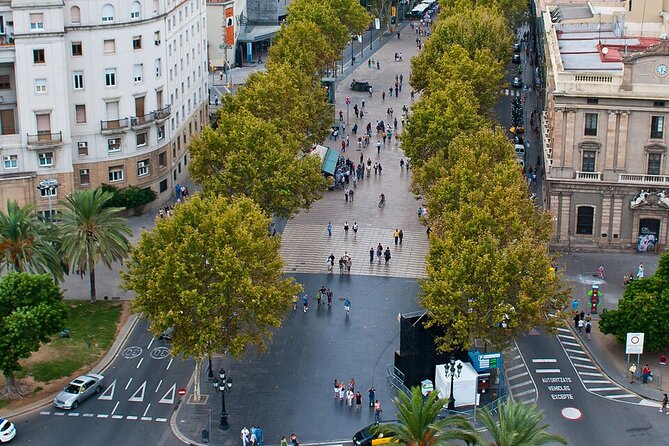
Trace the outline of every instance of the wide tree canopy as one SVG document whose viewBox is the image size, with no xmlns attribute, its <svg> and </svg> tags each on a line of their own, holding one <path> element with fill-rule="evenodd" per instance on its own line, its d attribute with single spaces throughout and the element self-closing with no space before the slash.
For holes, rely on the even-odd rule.
<svg viewBox="0 0 669 446">
<path fill-rule="evenodd" d="M 202 133 L 191 142 L 190 151 L 192 158 L 190 165 L 190 172 L 194 180 L 203 186 L 207 193 L 228 196 L 244 195 L 254 200 L 265 212 L 287 218 L 302 208 L 307 208 L 316 200 L 321 197 L 326 187 L 326 182 L 321 173 L 321 159 L 314 156 L 302 156 L 297 143 L 284 140 L 273 124 L 250 114 L 243 110 L 233 114 L 221 113 L 217 130 L 205 128 Z"/>
<path fill-rule="evenodd" d="M 272 330 L 280 326 L 296 294 L 301 291 L 301 286 L 283 277 L 283 263 L 279 254 L 280 239 L 268 235 L 269 217 L 249 198 L 204 197 L 198 194 L 176 208 L 171 218 L 159 220 L 153 230 L 143 233 L 138 245 L 132 250 L 126 272 L 122 273 L 123 287 L 137 293 L 132 305 L 136 311 L 144 313 L 151 322 L 150 330 L 156 335 L 173 326 L 172 353 L 195 358 L 199 368 L 199 360 L 213 353 L 229 353 L 239 358 L 250 344 L 264 349 L 272 335 Z M 199 381 L 195 392 L 199 397 Z"/>
<path fill-rule="evenodd" d="M 310 21 L 297 21 L 289 24 L 285 23 L 275 38 L 275 43 L 270 48 L 267 66 L 270 72 L 275 64 L 284 64 L 290 66 L 293 70 L 297 70 L 312 76 L 320 75 L 326 67 L 334 63 L 340 56 L 321 33 L 318 25 Z M 293 98 L 284 98 L 288 100 Z"/>
<path fill-rule="evenodd" d="M 0 352 L 0 369 L 5 377 L 6 385 L 2 395 L 6 398 L 17 398 L 21 396 L 23 389 L 16 384 L 15 373 L 21 369 L 19 360 L 27 358 L 34 352 L 38 350 L 41 344 L 48 342 L 51 335 L 63 328 L 67 310 L 63 302 L 62 292 L 50 275 L 46 274 L 39 275 L 11 272 L 0 283 Z"/>
</svg>

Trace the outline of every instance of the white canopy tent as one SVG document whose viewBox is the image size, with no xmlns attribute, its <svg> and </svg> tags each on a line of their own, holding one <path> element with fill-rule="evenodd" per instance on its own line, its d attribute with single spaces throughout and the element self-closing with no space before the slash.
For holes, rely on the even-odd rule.
<svg viewBox="0 0 669 446">
<path fill-rule="evenodd" d="M 457 370 L 454 380 L 454 395 L 456 407 L 465 406 L 478 405 L 480 396 L 477 391 L 478 381 L 478 374 L 471 364 L 456 360 L 456 369 L 459 363 L 462 365 L 461 373 L 457 377 Z M 450 398 L 450 391 L 451 379 L 450 374 L 446 370 L 446 364 L 441 364 L 436 366 L 435 375 L 435 388 L 439 393 L 440 398 Z"/>
</svg>

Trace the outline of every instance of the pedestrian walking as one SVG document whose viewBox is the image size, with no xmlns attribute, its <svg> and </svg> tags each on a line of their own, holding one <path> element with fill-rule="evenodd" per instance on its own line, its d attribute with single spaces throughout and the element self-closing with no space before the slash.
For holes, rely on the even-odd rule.
<svg viewBox="0 0 669 446">
<path fill-rule="evenodd" d="M 592 325 L 590 322 L 586 322 L 585 325 L 586 340 L 590 340 L 591 336 Z"/>
<path fill-rule="evenodd" d="M 577 326 L 579 334 L 582 334 L 582 330 L 583 330 L 585 324 L 584 320 L 579 318 L 578 323 L 577 321 Z"/>
<path fill-rule="evenodd" d="M 344 225 L 344 229 L 346 237 L 348 235 L 349 227 L 349 225 L 347 221 L 346 221 Z"/>
<path fill-rule="evenodd" d="M 667 411 L 667 406 L 669 402 L 669 397 L 666 392 L 665 394 L 664 392 L 663 397 L 661 403 L 662 404 L 660 410 L 659 408 L 659 412 L 661 412 L 665 411 L 665 415 L 669 415 L 669 411 Z"/>
<path fill-rule="evenodd" d="M 373 408 L 374 406 L 375 396 L 375 392 L 376 390 L 374 386 L 372 386 L 368 389 L 369 401 L 369 406 Z"/>
<path fill-rule="evenodd" d="M 399 243 L 400 247 L 402 245 L 403 235 L 403 231 L 401 228 L 398 235 L 399 237 Z"/>
<path fill-rule="evenodd" d="M 333 253 L 331 253 L 331 255 L 326 259 L 328 273 L 332 273 L 335 259 L 335 257 Z"/>
<path fill-rule="evenodd" d="M 381 163 L 378 163 L 378 174 L 381 175 L 382 173 L 382 167 Z"/>
<path fill-rule="evenodd" d="M 571 304 L 572 308 L 572 309 L 575 313 L 578 309 L 579 305 L 579 300 L 576 298 L 574 298 Z"/>
<path fill-rule="evenodd" d="M 642 382 L 643 384 L 647 384 L 649 380 L 652 380 L 652 372 L 650 366 L 647 364 L 645 364 L 642 370 Z"/>
<path fill-rule="evenodd" d="M 362 402 L 362 396 L 360 392 L 361 391 L 357 391 L 355 395 L 356 412 L 357 412 L 361 410 Z"/>
<path fill-rule="evenodd" d="M 386 247 L 386 249 L 384 253 L 385 265 L 387 266 L 391 258 L 391 252 L 389 247 Z"/>
<path fill-rule="evenodd" d="M 328 305 L 329 308 L 332 304 L 333 298 L 333 292 L 328 288 L 326 292 L 327 299 Z"/>
<path fill-rule="evenodd" d="M 378 261 L 379 265 L 381 261 L 381 257 L 383 254 L 383 248 L 381 244 L 379 243 L 377 247 L 376 253 Z"/>
<path fill-rule="evenodd" d="M 580 317 L 578 313 L 577 312 L 574 316 L 574 327 L 577 331 L 579 327 L 579 322 L 581 321 Z"/>
<path fill-rule="evenodd" d="M 370 264 L 373 263 L 375 250 L 373 249 L 375 248 L 371 247 L 369 252 L 369 256 Z"/>
<path fill-rule="evenodd" d="M 352 228 L 354 233 L 354 237 L 357 236 L 358 226 L 357 222 L 354 222 L 353 226 Z"/>
<path fill-rule="evenodd" d="M 308 310 L 308 296 L 305 292 L 303 296 L 302 295 L 303 307 L 303 311 L 305 314 Z"/>
<path fill-rule="evenodd" d="M 376 400 L 374 404 L 374 408 L 375 420 L 377 423 L 381 420 L 381 416 L 382 412 L 381 403 L 378 401 L 380 400 Z"/>
<path fill-rule="evenodd" d="M 636 365 L 634 363 L 629 367 L 628 372 L 629 370 L 629 382 L 634 384 L 635 380 L 637 369 Z"/>
<path fill-rule="evenodd" d="M 637 278 L 640 279 L 644 278 L 644 267 L 643 262 L 640 262 L 636 275 Z"/>
<path fill-rule="evenodd" d="M 293 433 L 290 435 L 291 445 L 294 446 L 299 446 L 300 444 L 297 438 L 295 433 Z"/>
<path fill-rule="evenodd" d="M 379 140 L 377 140 L 377 154 L 380 154 L 381 146 L 381 141 Z"/>
<path fill-rule="evenodd" d="M 386 102 L 385 101 L 386 94 L 384 90 L 382 93 L 382 102 Z"/>
<path fill-rule="evenodd" d="M 345 399 L 346 395 L 346 386 L 344 382 L 345 381 L 340 381 L 340 401 L 342 401 Z"/>
<path fill-rule="evenodd" d="M 395 229 L 394 234 L 394 241 L 395 245 L 398 245 L 399 241 L 399 230 L 397 229 Z"/>
<path fill-rule="evenodd" d="M 400 73 L 399 78 L 400 86 L 403 82 L 403 74 L 401 74 Z"/>
<path fill-rule="evenodd" d="M 399 32 L 398 30 L 397 35 L 398 40 L 400 40 L 400 30 Z"/>
<path fill-rule="evenodd" d="M 282 436 L 280 442 L 280 446 L 288 446 L 288 444 L 287 440 L 285 436 Z"/>
<path fill-rule="evenodd" d="M 240 435 L 241 440 L 242 438 L 242 442 L 243 446 L 248 446 L 248 445 L 250 438 L 250 434 L 249 430 L 245 427 L 244 426 L 241 430 Z"/>
<path fill-rule="evenodd" d="M 347 405 L 350 409 L 352 407 L 355 396 L 355 395 L 353 391 L 349 389 L 347 392 L 346 398 L 347 400 Z"/>
<path fill-rule="evenodd" d="M 380 63 L 378 59 L 376 62 L 377 70 L 380 70 Z"/>
<path fill-rule="evenodd" d="M 351 305 L 351 303 L 349 299 L 347 297 L 344 302 L 344 307 L 346 316 L 349 316 Z"/>
<path fill-rule="evenodd" d="M 352 260 L 350 256 L 346 255 L 345 256 L 345 265 L 347 270 L 347 274 L 351 275 L 350 274 L 350 272 L 352 265 Z"/>
</svg>

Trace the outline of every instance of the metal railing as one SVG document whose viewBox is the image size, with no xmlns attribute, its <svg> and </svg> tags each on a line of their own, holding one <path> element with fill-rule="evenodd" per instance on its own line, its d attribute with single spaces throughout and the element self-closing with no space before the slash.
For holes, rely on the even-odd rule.
<svg viewBox="0 0 669 446">
<path fill-rule="evenodd" d="M 111 130 L 126 129 L 129 125 L 128 118 L 122 118 L 120 119 L 104 121 L 101 121 L 101 131 Z"/>
<path fill-rule="evenodd" d="M 140 116 L 131 117 L 130 119 L 131 127 L 141 126 L 153 122 L 155 118 L 155 112 L 151 113 Z"/>
<path fill-rule="evenodd" d="M 410 391 L 404 384 L 405 375 L 398 369 L 392 364 L 387 364 L 387 373 L 389 385 L 399 391 L 402 392 L 408 396 L 410 396 Z"/>
<path fill-rule="evenodd" d="M 28 144 L 43 144 L 62 143 L 62 132 L 57 132 L 53 133 L 49 131 L 38 131 L 38 134 L 27 134 L 27 140 Z"/>
<path fill-rule="evenodd" d="M 167 105 L 161 109 L 157 110 L 152 113 L 153 115 L 153 119 L 157 120 L 166 119 L 168 118 L 171 112 L 171 105 Z"/>
</svg>

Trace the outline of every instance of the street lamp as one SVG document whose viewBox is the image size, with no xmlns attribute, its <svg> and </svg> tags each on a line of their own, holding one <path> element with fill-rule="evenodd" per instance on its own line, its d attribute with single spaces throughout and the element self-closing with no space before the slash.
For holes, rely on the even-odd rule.
<svg viewBox="0 0 669 446">
<path fill-rule="evenodd" d="M 448 379 L 449 375 L 451 380 L 450 391 L 450 395 L 448 403 L 448 410 L 455 410 L 454 385 L 454 379 L 460 376 L 463 367 L 461 362 L 456 365 L 456 360 L 454 356 L 451 356 L 450 363 L 446 365 L 446 376 Z"/>
<path fill-rule="evenodd" d="M 215 378 L 213 382 L 214 386 L 217 390 L 221 392 L 222 398 L 222 402 L 220 419 L 219 430 L 229 430 L 228 415 L 225 406 L 225 392 L 231 390 L 232 384 L 232 379 L 228 374 L 226 377 L 226 372 L 222 367 L 219 371 L 219 378 Z"/>
<path fill-rule="evenodd" d="M 55 179 L 48 179 L 39 181 L 37 188 L 39 190 L 42 192 L 46 191 L 46 194 L 48 198 L 49 210 L 49 221 L 51 225 L 53 222 L 53 218 L 52 203 L 51 198 L 55 193 L 60 183 Z"/>
</svg>

